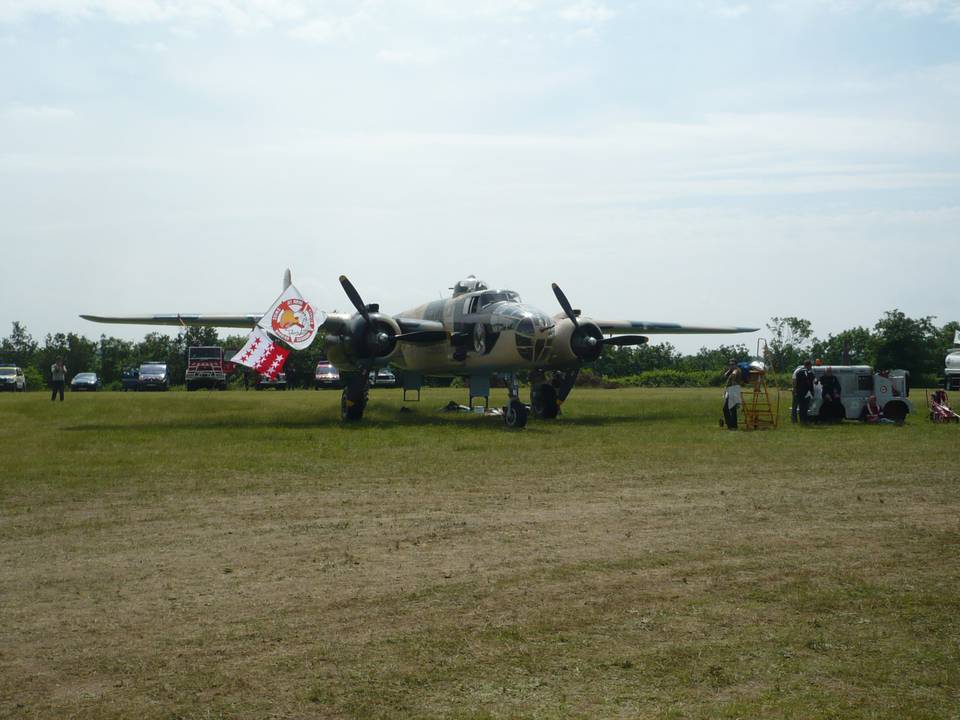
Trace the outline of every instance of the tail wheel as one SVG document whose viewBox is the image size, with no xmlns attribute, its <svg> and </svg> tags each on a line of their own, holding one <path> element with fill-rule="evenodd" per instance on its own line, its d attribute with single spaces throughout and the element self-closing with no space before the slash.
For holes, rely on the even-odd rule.
<svg viewBox="0 0 960 720">
<path fill-rule="evenodd" d="M 487 353 L 487 334 L 485 326 L 481 323 L 477 323 L 474 327 L 473 334 L 473 342 L 475 352 L 482 355 Z"/>
<path fill-rule="evenodd" d="M 528 410 L 526 406 L 518 400 L 511 400 L 504 413 L 504 420 L 507 427 L 514 428 L 521 428 L 525 427 L 528 417 Z"/>
<path fill-rule="evenodd" d="M 545 419 L 555 419 L 559 413 L 559 406 L 556 388 L 552 384 L 546 383 L 541 383 L 533 388 L 531 402 L 534 413 L 538 418 Z"/>
</svg>

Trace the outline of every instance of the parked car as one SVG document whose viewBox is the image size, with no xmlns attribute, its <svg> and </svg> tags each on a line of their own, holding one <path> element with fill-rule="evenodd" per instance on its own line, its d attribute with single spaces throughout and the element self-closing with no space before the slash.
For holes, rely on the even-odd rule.
<svg viewBox="0 0 960 720">
<path fill-rule="evenodd" d="M 0 365 L 0 390 L 6 391 L 21 392 L 26 391 L 26 381 L 22 369 L 15 365 Z"/>
<path fill-rule="evenodd" d="M 121 380 L 122 390 L 125 392 L 129 390 L 136 391 L 139 389 L 139 368 L 127 368 L 122 371 Z"/>
<path fill-rule="evenodd" d="M 260 374 L 258 377 L 255 387 L 256 391 L 273 388 L 280 390 L 286 390 L 287 388 L 286 374 L 282 372 L 273 377 L 272 379 L 266 375 Z"/>
<path fill-rule="evenodd" d="M 397 378 L 393 371 L 388 368 L 383 368 L 370 372 L 369 385 L 372 387 L 389 387 L 387 388 L 397 387 L 399 383 Z"/>
<path fill-rule="evenodd" d="M 315 389 L 328 388 L 340 388 L 342 384 L 339 372 L 336 367 L 327 361 L 319 361 L 316 366 L 315 373 Z"/>
<path fill-rule="evenodd" d="M 90 372 L 83 372 L 75 375 L 72 380 L 70 386 L 72 391 L 97 391 L 101 388 L 101 383 L 96 373 Z"/>
<path fill-rule="evenodd" d="M 141 364 L 139 372 L 138 390 L 144 391 L 149 390 L 156 390 L 165 391 L 169 389 L 169 383 L 166 364 L 162 362 L 149 362 Z"/>
</svg>

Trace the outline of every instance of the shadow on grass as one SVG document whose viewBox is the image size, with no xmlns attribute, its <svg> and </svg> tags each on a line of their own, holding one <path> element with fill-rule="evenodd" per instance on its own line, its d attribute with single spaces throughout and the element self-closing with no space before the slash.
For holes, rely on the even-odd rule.
<svg viewBox="0 0 960 720">
<path fill-rule="evenodd" d="M 181 430 L 215 430 L 271 429 L 278 430 L 339 429 L 351 432 L 360 432 L 366 430 L 384 430 L 400 427 L 467 427 L 475 431 L 515 431 L 505 427 L 501 416 L 476 416 L 465 413 L 447 413 L 437 411 L 423 414 L 415 412 L 398 414 L 395 418 L 385 418 L 381 415 L 358 422 L 345 422 L 335 416 L 325 417 L 280 418 L 270 417 L 231 417 L 192 418 L 183 420 L 141 421 L 123 424 L 96 422 L 64 426 L 62 430 L 70 432 L 165 432 Z M 544 421 L 531 417 L 526 430 L 545 429 L 565 426 L 580 427 L 599 427 L 626 424 L 647 424 L 664 418 L 645 418 L 634 415 L 595 415 Z"/>
</svg>

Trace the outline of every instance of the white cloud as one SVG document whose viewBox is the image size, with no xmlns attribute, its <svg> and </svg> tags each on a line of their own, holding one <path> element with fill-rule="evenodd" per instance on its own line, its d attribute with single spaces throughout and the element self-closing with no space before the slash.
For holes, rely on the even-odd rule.
<svg viewBox="0 0 960 720">
<path fill-rule="evenodd" d="M 613 18 L 617 14 L 605 5 L 594 0 L 581 0 L 560 10 L 559 15 L 563 20 L 575 23 L 592 25 L 603 23 Z"/>
<path fill-rule="evenodd" d="M 732 4 L 734 5 L 723 3 L 716 10 L 717 14 L 723 17 L 732 18 L 740 17 L 750 12 L 750 7 L 747 3 Z"/>
<path fill-rule="evenodd" d="M 444 56 L 443 52 L 435 48 L 427 48 L 382 49 L 377 54 L 377 58 L 384 63 L 402 65 L 429 65 L 440 61 Z"/>
<path fill-rule="evenodd" d="M 76 114 L 72 109 L 58 106 L 30 105 L 16 103 L 8 106 L 0 113 L 3 117 L 15 120 L 40 121 L 61 121 L 73 118 Z"/>
</svg>

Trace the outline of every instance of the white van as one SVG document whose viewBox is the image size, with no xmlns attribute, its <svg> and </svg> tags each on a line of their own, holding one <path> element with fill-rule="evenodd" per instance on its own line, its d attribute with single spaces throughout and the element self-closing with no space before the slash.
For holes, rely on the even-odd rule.
<svg viewBox="0 0 960 720">
<path fill-rule="evenodd" d="M 819 417 L 824 420 L 859 419 L 863 408 L 870 395 L 875 395 L 885 417 L 901 423 L 909 413 L 913 412 L 913 406 L 909 398 L 909 373 L 905 370 L 895 370 L 882 374 L 875 372 L 871 366 L 835 366 L 817 366 L 811 368 L 819 381 L 814 398 L 810 403 L 808 413 L 811 418 Z M 841 393 L 842 414 L 838 413 L 830 417 L 821 416 L 822 401 L 819 384 L 829 367 L 839 382 Z"/>
</svg>

